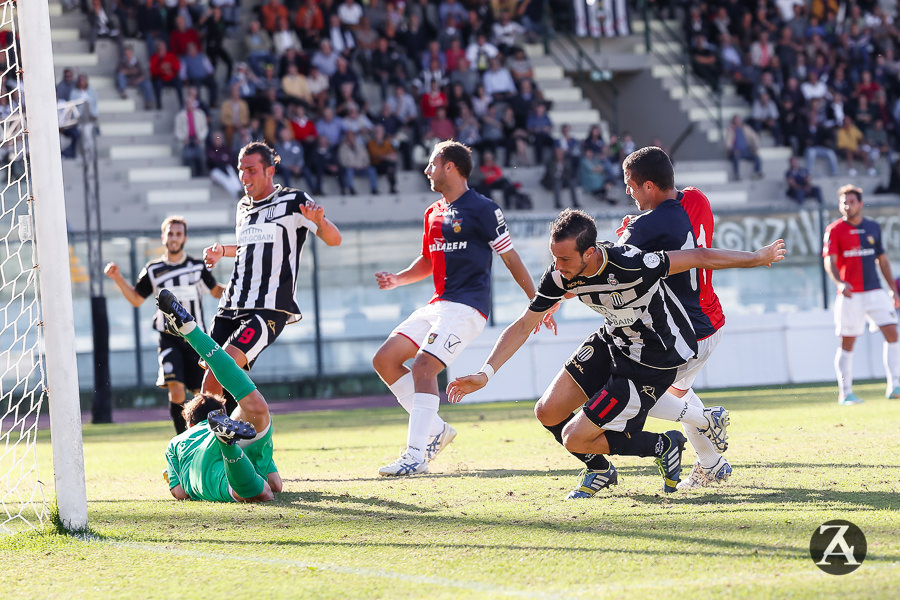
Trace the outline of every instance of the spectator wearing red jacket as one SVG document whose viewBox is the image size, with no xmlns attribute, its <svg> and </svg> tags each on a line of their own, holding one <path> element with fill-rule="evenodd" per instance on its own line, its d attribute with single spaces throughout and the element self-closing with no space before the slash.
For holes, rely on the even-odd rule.
<svg viewBox="0 0 900 600">
<path fill-rule="evenodd" d="M 506 208 L 513 208 L 513 201 L 517 192 L 515 186 L 504 174 L 500 166 L 495 162 L 493 152 L 487 151 L 483 153 L 481 164 L 478 168 L 481 180 L 475 187 L 476 191 L 491 198 L 491 193 L 495 191 L 499 191 L 503 193 L 504 204 Z"/>
<path fill-rule="evenodd" d="M 163 87 L 172 87 L 176 90 L 180 107 L 184 108 L 183 88 L 180 76 L 180 62 L 175 53 L 169 51 L 166 42 L 159 39 L 156 43 L 156 52 L 150 59 L 150 73 L 157 105 L 161 109 L 161 92 Z"/>
<path fill-rule="evenodd" d="M 432 80 L 429 91 L 422 95 L 421 100 L 421 114 L 424 119 L 428 120 L 432 119 L 436 116 L 438 107 L 442 107 L 446 108 L 448 105 L 448 99 L 444 93 L 440 88 L 440 83 L 436 80 Z"/>
<path fill-rule="evenodd" d="M 315 144 L 318 133 L 314 121 L 308 117 L 305 108 L 301 105 L 295 105 L 291 107 L 292 115 L 290 123 L 294 138 L 303 146 L 306 152 L 311 152 Z"/>
<path fill-rule="evenodd" d="M 175 26 L 169 36 L 169 48 L 177 57 L 181 58 L 187 53 L 188 45 L 192 43 L 198 48 L 201 48 L 199 33 L 193 28 L 187 26 L 187 21 L 183 16 L 179 15 L 175 20 Z"/>
</svg>

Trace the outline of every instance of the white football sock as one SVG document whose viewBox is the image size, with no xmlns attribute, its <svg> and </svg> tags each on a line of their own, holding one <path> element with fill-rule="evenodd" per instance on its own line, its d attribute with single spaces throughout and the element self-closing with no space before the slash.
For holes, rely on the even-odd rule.
<svg viewBox="0 0 900 600">
<path fill-rule="evenodd" d="M 415 393 L 414 384 L 412 373 L 408 371 L 394 383 L 388 386 L 393 395 L 397 398 L 398 403 L 405 409 L 407 413 L 411 412 L 413 404 L 413 394 Z"/>
<path fill-rule="evenodd" d="M 711 440 L 699 432 L 696 427 L 683 423 L 683 430 L 688 440 L 695 452 L 702 467 L 709 468 L 715 466 L 721 456 L 716 449 Z M 702 401 L 692 389 L 689 389 L 685 396 L 681 399 L 688 402 L 691 408 L 700 410 L 703 423 L 701 427 L 706 428 L 708 424 L 705 417 L 702 416 L 704 406 Z"/>
<path fill-rule="evenodd" d="M 852 393 L 852 384 L 853 386 L 852 371 L 853 355 L 852 351 L 846 351 L 839 347 L 836 353 L 835 360 L 835 369 L 837 377 L 837 381 L 839 388 L 839 395 L 841 399 Z"/>
<path fill-rule="evenodd" d="M 887 392 L 890 393 L 898 386 L 898 377 L 900 377 L 900 342 L 890 343 L 885 342 L 883 348 L 883 356 L 884 366 L 887 377 Z"/>
<path fill-rule="evenodd" d="M 413 397 L 413 406 L 410 413 L 407 442 L 407 451 L 415 460 L 425 461 L 425 450 L 430 436 L 431 424 L 438 413 L 440 398 L 436 395 L 416 392 Z"/>
<path fill-rule="evenodd" d="M 670 421 L 680 422 L 697 427 L 707 427 L 707 422 L 703 414 L 703 406 L 701 401 L 698 407 L 691 403 L 688 397 L 691 393 L 690 391 L 684 398 L 679 398 L 667 390 L 657 401 L 647 415 L 657 418 Z M 696 393 L 692 395 L 696 399 Z"/>
<path fill-rule="evenodd" d="M 411 413 L 413 406 L 414 384 L 413 377 L 411 372 L 407 372 L 393 384 L 388 386 L 390 390 L 397 399 L 398 403 L 402 406 L 407 413 Z M 443 431 L 445 424 L 444 420 L 436 413 L 430 427 L 430 435 L 433 436 L 439 434 Z"/>
</svg>

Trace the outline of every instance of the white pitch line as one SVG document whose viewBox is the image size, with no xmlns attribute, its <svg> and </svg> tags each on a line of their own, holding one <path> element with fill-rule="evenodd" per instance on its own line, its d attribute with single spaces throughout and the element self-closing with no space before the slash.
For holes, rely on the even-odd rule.
<svg viewBox="0 0 900 600">
<path fill-rule="evenodd" d="M 411 575 L 378 568 L 352 567 L 306 562 L 294 560 L 248 556 L 223 553 L 203 552 L 173 548 L 167 548 L 146 544 L 122 542 L 113 542 L 95 538 L 89 541 L 95 543 L 99 542 L 132 549 L 197 558 L 238 560 L 253 563 L 278 566 L 286 566 L 302 569 L 311 569 L 360 576 L 383 578 L 420 584 L 427 584 L 473 591 L 494 593 L 523 598 L 541 598 L 554 599 L 558 598 L 558 594 L 538 593 L 532 591 L 512 589 L 494 585 L 429 576 Z"/>
</svg>

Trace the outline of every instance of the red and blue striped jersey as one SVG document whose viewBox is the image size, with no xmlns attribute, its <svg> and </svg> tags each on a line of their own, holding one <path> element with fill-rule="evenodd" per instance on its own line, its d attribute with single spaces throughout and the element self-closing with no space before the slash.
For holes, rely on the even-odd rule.
<svg viewBox="0 0 900 600">
<path fill-rule="evenodd" d="M 616 245 L 630 244 L 647 251 L 680 250 L 698 247 L 711 247 L 714 229 L 714 221 L 709 201 L 701 191 L 693 187 L 688 187 L 678 193 L 677 199 L 670 199 L 661 203 L 654 209 L 636 216 L 627 216 L 618 232 L 619 238 Z M 698 340 L 708 338 L 724 325 L 725 318 L 718 298 L 712 286 L 712 271 L 703 269 L 693 269 L 670 276 L 666 280 L 666 284 L 678 298 L 688 313 Z"/>
<path fill-rule="evenodd" d="M 873 220 L 864 218 L 860 224 L 854 226 L 842 219 L 834 221 L 826 228 L 823 247 L 823 257 L 835 256 L 839 279 L 850 284 L 854 292 L 867 291 L 880 288 L 881 284 L 876 267 L 876 258 L 885 253 L 882 244 L 880 226 Z"/>
<path fill-rule="evenodd" d="M 493 201 L 470 189 L 449 205 L 443 198 L 434 203 L 425 210 L 422 255 L 429 258 L 432 263 L 435 292 L 430 302 L 441 301 L 450 301 L 472 306 L 487 318 L 491 304 L 491 270 L 494 252 L 501 254 L 512 250 L 513 246 L 502 211 Z"/>
</svg>

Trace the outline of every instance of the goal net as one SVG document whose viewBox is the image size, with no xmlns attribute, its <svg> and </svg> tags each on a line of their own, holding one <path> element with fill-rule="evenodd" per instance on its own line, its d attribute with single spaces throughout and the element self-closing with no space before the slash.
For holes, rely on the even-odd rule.
<svg viewBox="0 0 900 600">
<path fill-rule="evenodd" d="M 47 0 L 16 1 L 0 0 L 0 211 L 0 535 L 39 527 L 47 522 L 51 513 L 48 491 L 38 469 L 38 428 L 46 421 L 51 422 L 55 493 L 60 520 L 65 528 L 84 529 L 87 523 L 77 379 L 74 357 L 74 331 L 57 120 Z M 49 402 L 49 419 L 40 409 Z M 29 173 L 42 173 L 39 182 Z"/>
<path fill-rule="evenodd" d="M 40 317 L 35 247 L 32 241 L 32 221 L 23 112 L 20 91 L 19 59 L 15 41 L 17 30 L 12 2 L 3 2 L 0 27 L 0 112 L 3 138 L 0 150 L 0 285 L 0 425 L 0 526 L 7 533 L 42 524 L 47 517 L 48 508 L 38 470 L 36 446 L 39 416 L 44 397 L 44 369 L 40 350 L 41 344 Z"/>
</svg>

